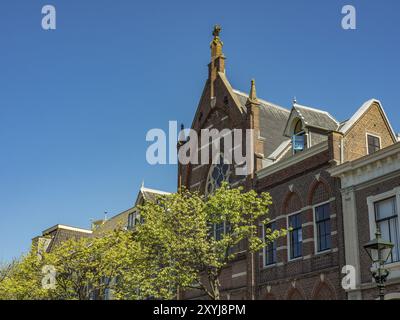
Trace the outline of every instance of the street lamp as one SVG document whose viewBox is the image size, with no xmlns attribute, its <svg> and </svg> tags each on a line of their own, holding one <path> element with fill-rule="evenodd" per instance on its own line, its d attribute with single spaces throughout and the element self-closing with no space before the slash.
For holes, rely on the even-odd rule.
<svg viewBox="0 0 400 320">
<path fill-rule="evenodd" d="M 368 242 L 364 247 L 376 268 L 372 273 L 374 279 L 377 284 L 379 291 L 379 296 L 380 300 L 384 300 L 385 292 L 385 283 L 388 276 L 389 272 L 384 266 L 390 255 L 394 245 L 389 241 L 387 241 L 381 238 L 381 233 L 378 226 L 375 234 L 376 238 Z"/>
</svg>

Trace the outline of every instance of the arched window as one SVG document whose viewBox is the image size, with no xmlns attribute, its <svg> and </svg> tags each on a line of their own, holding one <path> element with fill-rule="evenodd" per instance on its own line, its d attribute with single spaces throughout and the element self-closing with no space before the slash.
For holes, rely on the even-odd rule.
<svg viewBox="0 0 400 320">
<path fill-rule="evenodd" d="M 206 184 L 206 188 L 205 193 L 207 195 L 212 194 L 221 186 L 224 181 L 230 182 L 231 172 L 231 165 L 224 163 L 224 158 L 222 154 L 220 154 L 218 163 L 211 165 L 208 176 Z M 229 226 L 225 221 L 223 222 L 214 224 L 212 227 L 212 232 L 214 237 L 217 241 L 221 240 L 223 235 L 228 232 Z"/>
<path fill-rule="evenodd" d="M 213 164 L 210 169 L 209 172 L 207 180 L 205 193 L 207 194 L 211 194 L 222 185 L 222 182 L 226 181 L 230 182 L 229 181 L 231 174 L 231 165 L 229 164 L 224 163 L 224 160 L 223 155 L 219 155 L 219 160 L 217 164 Z"/>
<path fill-rule="evenodd" d="M 306 139 L 305 130 L 304 130 L 302 121 L 299 119 L 297 119 L 295 124 L 294 127 L 292 141 L 293 147 L 293 151 L 294 155 L 295 153 L 303 151 L 306 147 Z"/>
</svg>

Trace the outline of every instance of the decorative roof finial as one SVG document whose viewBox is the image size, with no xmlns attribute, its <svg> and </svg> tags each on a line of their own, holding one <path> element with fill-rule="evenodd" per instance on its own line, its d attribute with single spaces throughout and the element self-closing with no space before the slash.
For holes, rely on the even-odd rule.
<svg viewBox="0 0 400 320">
<path fill-rule="evenodd" d="M 215 26 L 214 24 L 214 29 L 212 35 L 213 33 L 214 38 L 218 38 L 220 33 L 222 29 L 220 25 L 216 24 Z"/>
<path fill-rule="evenodd" d="M 218 24 L 214 26 L 213 33 L 212 33 L 214 37 L 212 41 L 210 46 L 211 48 L 211 54 L 212 58 L 223 56 L 222 50 L 223 44 L 223 42 L 221 41 L 219 36 L 222 29 L 220 25 L 218 25 Z"/>
<path fill-rule="evenodd" d="M 293 105 L 297 104 L 297 101 L 296 96 L 294 96 L 293 101 Z"/>
<path fill-rule="evenodd" d="M 249 99 L 252 101 L 256 101 L 257 99 L 256 90 L 255 79 L 252 79 L 251 82 L 251 87 L 249 95 Z"/>
<path fill-rule="evenodd" d="M 141 185 L 140 189 L 143 189 L 144 187 L 144 181 L 143 179 Z"/>
<path fill-rule="evenodd" d="M 184 144 L 182 143 L 186 142 L 185 128 L 183 123 L 181 123 L 181 127 L 180 127 L 181 129 L 179 133 L 178 140 L 178 144 Z"/>
</svg>

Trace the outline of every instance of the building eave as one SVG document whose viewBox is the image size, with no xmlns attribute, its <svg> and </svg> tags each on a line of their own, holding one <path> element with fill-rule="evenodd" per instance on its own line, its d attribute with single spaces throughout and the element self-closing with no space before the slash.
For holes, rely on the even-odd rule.
<svg viewBox="0 0 400 320">
<path fill-rule="evenodd" d="M 380 150 L 371 155 L 367 155 L 361 158 L 351 161 L 346 162 L 343 164 L 330 168 L 327 170 L 332 176 L 337 177 L 353 172 L 378 161 L 382 161 L 384 159 L 398 155 L 400 161 L 400 142 L 399 142 Z"/>
<path fill-rule="evenodd" d="M 58 229 L 73 231 L 78 232 L 89 234 L 92 234 L 92 230 L 80 228 L 70 226 L 59 224 L 56 225 L 45 230 L 42 233 L 43 236 Z"/>
</svg>

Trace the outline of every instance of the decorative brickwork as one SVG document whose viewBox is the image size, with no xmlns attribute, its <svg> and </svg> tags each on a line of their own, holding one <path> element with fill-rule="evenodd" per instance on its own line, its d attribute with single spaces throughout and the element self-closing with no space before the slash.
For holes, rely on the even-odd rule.
<svg viewBox="0 0 400 320">
<path fill-rule="evenodd" d="M 283 210 L 282 212 L 286 214 L 289 213 L 297 212 L 298 211 L 303 207 L 302 204 L 301 200 L 298 194 L 294 192 L 290 192 L 286 197 L 286 199 L 283 206 Z"/>
<path fill-rule="evenodd" d="M 328 188 L 325 183 L 321 182 L 319 182 L 312 188 L 311 199 L 310 204 L 316 204 L 324 202 L 329 200 L 330 198 L 330 194 Z"/>
</svg>

